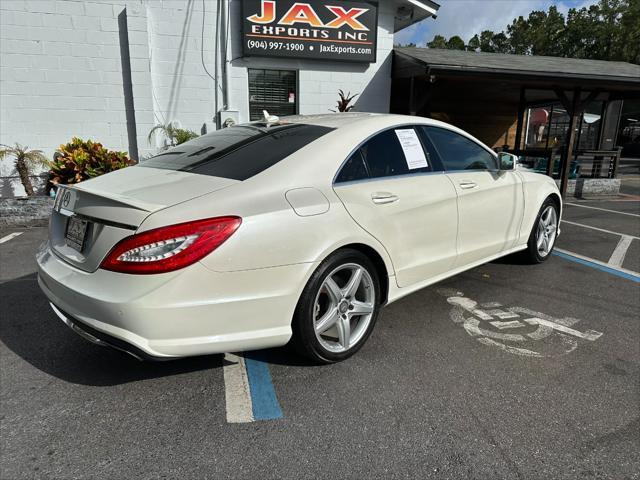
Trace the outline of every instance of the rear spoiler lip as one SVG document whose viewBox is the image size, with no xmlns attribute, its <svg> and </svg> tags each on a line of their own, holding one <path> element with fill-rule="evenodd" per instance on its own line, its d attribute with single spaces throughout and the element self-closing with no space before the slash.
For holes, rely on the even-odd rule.
<svg viewBox="0 0 640 480">
<path fill-rule="evenodd" d="M 166 207 L 168 205 L 157 204 L 141 201 L 134 198 L 106 191 L 93 188 L 89 189 L 82 188 L 80 185 L 76 185 L 70 186 L 66 185 L 60 187 L 67 188 L 73 188 L 84 193 L 101 197 L 118 203 L 124 206 L 151 213 Z"/>
</svg>

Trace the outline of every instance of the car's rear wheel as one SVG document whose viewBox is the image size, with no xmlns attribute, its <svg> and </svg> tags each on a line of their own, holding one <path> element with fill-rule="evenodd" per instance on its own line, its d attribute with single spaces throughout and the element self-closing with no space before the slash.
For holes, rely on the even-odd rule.
<svg viewBox="0 0 640 480">
<path fill-rule="evenodd" d="M 548 259 L 553 250 L 558 233 L 559 214 L 557 205 L 552 198 L 547 198 L 540 209 L 529 238 L 527 249 L 524 253 L 527 260 L 531 263 L 541 263 Z"/>
<path fill-rule="evenodd" d="M 359 350 L 371 334 L 380 309 L 380 283 L 376 269 L 367 256 L 356 250 L 344 249 L 333 254 L 320 265 L 307 283 L 296 308 L 292 325 L 293 333 L 292 343 L 298 352 L 316 362 L 323 363 L 331 363 L 344 360 Z"/>
</svg>

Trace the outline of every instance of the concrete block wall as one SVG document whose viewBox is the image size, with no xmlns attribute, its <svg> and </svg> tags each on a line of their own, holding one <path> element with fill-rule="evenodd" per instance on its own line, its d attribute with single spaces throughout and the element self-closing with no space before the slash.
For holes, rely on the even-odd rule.
<svg viewBox="0 0 640 480">
<path fill-rule="evenodd" d="M 146 7 L 139 1 L 115 1 L 35 0 L 18 1 L 2 0 L 0 4 L 0 143 L 9 144 L 18 143 L 42 150 L 51 158 L 57 146 L 68 141 L 74 136 L 98 140 L 108 148 L 127 151 L 129 147 L 121 55 L 121 43 L 118 18 L 126 7 L 129 26 L 128 36 L 135 101 L 135 112 L 138 134 L 138 144 L 143 145 L 142 140 L 153 122 L 151 97 L 147 92 L 151 82 L 148 64 L 148 35 L 146 29 Z M 0 165 L 0 176 L 7 177 L 14 174 L 12 162 L 5 159 Z M 12 185 L 15 196 L 23 194 L 22 186 L 14 179 Z"/>
<path fill-rule="evenodd" d="M 223 106 L 220 77 L 217 86 L 213 77 L 216 60 L 220 68 L 222 55 L 216 55 L 218 36 L 215 28 L 220 18 L 215 0 L 0 0 L 0 144 L 18 143 L 42 150 L 51 158 L 56 148 L 76 136 L 100 141 L 108 148 L 145 156 L 157 150 L 161 143 L 148 144 L 147 137 L 153 125 L 178 121 L 182 127 L 201 133 L 214 128 L 216 111 Z M 358 94 L 356 109 L 362 111 L 388 112 L 390 92 L 390 54 L 393 44 L 393 1 L 379 2 L 377 63 L 361 64 L 287 59 L 241 58 L 241 0 L 230 0 L 231 20 L 228 56 L 230 60 L 228 109 L 240 111 L 240 121 L 248 121 L 248 67 L 299 70 L 298 104 L 300 114 L 328 113 L 336 105 L 338 88 Z M 24 191 L 16 177 L 12 160 L 2 160 L 0 164 L 0 196 L 23 195 Z M 129 62 L 122 56 L 125 37 L 128 42 Z M 126 30 L 123 22 L 124 10 L 126 14 Z M 216 109 L 216 89 L 219 94 Z"/>
<path fill-rule="evenodd" d="M 101 141 L 107 148 L 131 152 L 136 148 L 141 158 L 163 146 L 159 137 L 150 145 L 146 137 L 154 125 L 176 121 L 183 127 L 199 132 L 212 128 L 215 115 L 215 82 L 205 71 L 202 60 L 211 74 L 214 70 L 217 13 L 215 0 L 96 0 L 91 2 L 76 0 L 0 0 L 0 96 L 0 144 L 18 143 L 42 150 L 50 159 L 58 146 L 76 136 Z M 128 126 L 126 88 L 128 71 L 123 73 L 121 17 L 126 8 L 126 35 L 129 46 L 131 86 L 136 135 L 135 143 L 130 137 L 131 117 Z M 24 191 L 16 177 L 12 161 L 0 161 L 0 196 L 23 195 Z"/>
<path fill-rule="evenodd" d="M 156 123 L 179 122 L 180 126 L 201 133 L 207 128 L 211 129 L 214 121 L 215 113 L 215 82 L 206 71 L 213 75 L 215 71 L 216 29 L 218 14 L 216 1 L 208 0 L 159 0 L 148 2 L 148 20 L 151 75 L 153 89 L 152 93 Z"/>
</svg>

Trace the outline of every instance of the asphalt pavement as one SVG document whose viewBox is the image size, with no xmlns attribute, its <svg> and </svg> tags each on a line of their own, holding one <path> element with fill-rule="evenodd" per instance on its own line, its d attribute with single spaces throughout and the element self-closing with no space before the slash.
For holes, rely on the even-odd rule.
<svg viewBox="0 0 640 480">
<path fill-rule="evenodd" d="M 385 308 L 371 338 L 359 353 L 344 363 L 315 367 L 283 348 L 254 354 L 267 364 L 282 418 L 248 423 L 228 423 L 223 356 L 217 355 L 163 363 L 141 363 L 121 353 L 89 344 L 61 324 L 37 287 L 33 254 L 46 236 L 45 228 L 15 229 L 23 233 L 1 244 L 0 399 L 0 478 L 186 478 L 237 479 L 450 478 L 509 479 L 640 478 L 640 321 L 639 252 L 640 202 L 628 198 L 608 201 L 574 201 L 567 208 L 558 247 L 572 255 L 555 255 L 542 265 L 530 266 L 509 257 L 475 269 L 411 295 Z M 632 236 L 620 266 L 609 263 L 623 236 Z M 14 231 L 1 230 L 1 239 Z"/>
</svg>

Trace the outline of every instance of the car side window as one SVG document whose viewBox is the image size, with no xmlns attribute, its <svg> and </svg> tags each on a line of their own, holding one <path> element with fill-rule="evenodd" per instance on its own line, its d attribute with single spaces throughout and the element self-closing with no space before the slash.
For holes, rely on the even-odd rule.
<svg viewBox="0 0 640 480">
<path fill-rule="evenodd" d="M 357 151 L 353 153 L 349 159 L 345 163 L 337 177 L 335 183 L 341 183 L 359 180 L 369 178 L 369 175 L 360 150 L 359 148 Z"/>
<path fill-rule="evenodd" d="M 399 127 L 399 128 L 386 130 L 375 135 L 365 143 L 346 161 L 336 179 L 336 183 L 345 182 L 369 178 L 378 178 L 402 175 L 412 173 L 429 172 L 433 170 L 433 159 L 436 155 L 431 146 L 424 150 L 424 141 L 414 127 Z M 417 146 L 414 141 L 413 147 L 419 148 L 424 154 L 427 166 L 416 168 L 409 168 L 407 157 L 398 137 L 397 129 L 406 135 L 407 131 L 414 130 Z"/>
<path fill-rule="evenodd" d="M 378 134 L 365 143 L 361 148 L 361 151 L 370 173 L 371 178 L 376 178 L 400 175 L 408 173 L 408 168 L 401 145 L 393 129 Z"/>
<path fill-rule="evenodd" d="M 433 127 L 426 127 L 425 129 L 429 137 L 435 146 L 444 165 L 446 171 L 474 170 L 493 170 L 497 169 L 497 163 L 495 157 L 484 148 L 471 140 L 455 132 L 443 128 Z"/>
</svg>

